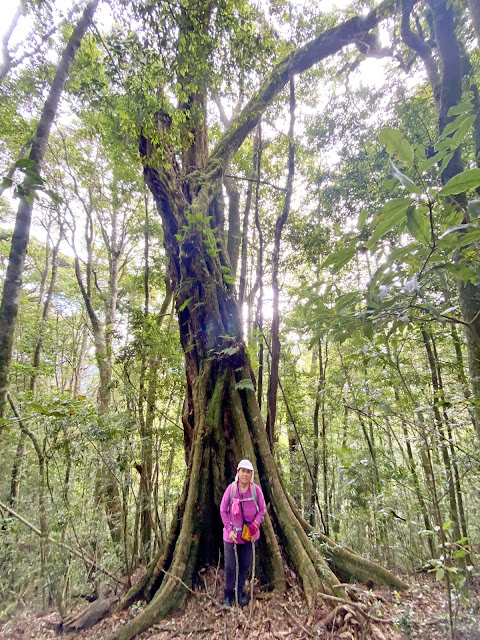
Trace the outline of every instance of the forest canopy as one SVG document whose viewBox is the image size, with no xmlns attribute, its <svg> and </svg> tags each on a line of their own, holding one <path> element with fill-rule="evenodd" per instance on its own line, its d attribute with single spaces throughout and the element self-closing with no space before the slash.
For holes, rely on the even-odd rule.
<svg viewBox="0 0 480 640">
<path fill-rule="evenodd" d="M 285 566 L 293 568 L 310 606 L 318 593 L 349 599 L 344 583 L 373 581 L 401 590 L 422 566 L 444 581 L 451 613 L 478 572 L 480 425 L 480 124 L 479 73 L 480 3 L 476 0 L 327 3 L 180 0 L 52 2 L 21 0 L 2 36 L 0 75 L 0 256 L 3 290 L 0 311 L 0 622 L 13 616 L 19 600 L 39 609 L 54 602 L 64 617 L 79 593 L 100 596 L 114 588 L 131 587 L 119 606 L 141 601 L 149 604 L 110 638 L 130 639 L 185 602 L 205 566 L 218 563 L 222 532 L 218 506 L 241 458 L 251 459 L 268 504 L 259 547 L 258 575 L 264 585 L 286 589 Z"/>
</svg>

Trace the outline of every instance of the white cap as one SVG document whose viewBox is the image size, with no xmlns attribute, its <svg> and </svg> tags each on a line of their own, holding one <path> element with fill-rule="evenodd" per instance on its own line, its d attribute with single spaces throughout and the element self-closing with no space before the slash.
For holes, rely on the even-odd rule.
<svg viewBox="0 0 480 640">
<path fill-rule="evenodd" d="M 254 468 L 252 463 L 247 459 L 243 459 L 238 463 L 237 468 L 237 473 L 235 478 L 235 482 L 238 482 L 238 471 L 240 468 L 247 469 L 252 471 L 252 483 L 254 480 Z"/>
</svg>

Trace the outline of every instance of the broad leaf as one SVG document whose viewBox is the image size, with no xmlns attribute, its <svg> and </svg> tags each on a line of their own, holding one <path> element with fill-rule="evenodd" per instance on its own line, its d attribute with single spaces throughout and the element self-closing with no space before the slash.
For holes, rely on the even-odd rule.
<svg viewBox="0 0 480 640">
<path fill-rule="evenodd" d="M 468 100 L 457 105 L 450 107 L 447 114 L 448 116 L 449 117 L 463 113 L 467 113 L 467 112 L 471 111 L 472 107 L 471 103 Z"/>
<path fill-rule="evenodd" d="M 407 227 L 412 236 L 419 242 L 422 244 L 429 244 L 431 240 L 431 231 L 429 218 L 423 213 L 412 207 L 407 210 Z"/>
<path fill-rule="evenodd" d="M 439 193 L 444 196 L 449 195 L 457 195 L 471 189 L 477 188 L 480 184 L 480 168 L 477 168 L 468 170 L 458 174 L 449 180 Z"/>
<path fill-rule="evenodd" d="M 431 157 L 427 159 L 420 165 L 418 169 L 420 173 L 427 171 L 436 164 L 442 161 L 446 154 L 446 150 L 442 150 L 437 153 Z"/>
<path fill-rule="evenodd" d="M 461 143 L 466 135 L 470 130 L 472 126 L 475 121 L 476 117 L 472 115 L 466 118 L 464 122 L 458 127 L 458 129 L 452 137 L 454 145 L 456 149 Z"/>
<path fill-rule="evenodd" d="M 460 114 L 451 122 L 446 125 L 440 136 L 440 140 L 444 139 L 455 131 L 456 131 L 463 125 L 465 121 L 471 118 L 475 119 L 475 116 L 469 116 L 466 114 Z"/>
<path fill-rule="evenodd" d="M 355 254 L 356 250 L 355 247 L 349 246 L 351 247 L 345 247 L 334 252 L 329 255 L 322 265 L 323 269 L 329 266 L 332 266 L 332 274 L 337 272 L 350 261 Z"/>
<path fill-rule="evenodd" d="M 36 172 L 30 169 L 25 169 L 25 173 L 27 176 L 30 183 L 38 184 L 42 184 L 45 182 L 43 178 Z"/>
<path fill-rule="evenodd" d="M 15 164 L 15 168 L 16 167 L 20 169 L 32 168 L 36 165 L 35 161 L 28 158 L 18 160 Z"/>
<path fill-rule="evenodd" d="M 410 164 L 412 163 L 414 154 L 413 149 L 407 140 L 403 136 L 399 130 L 388 127 L 385 127 L 380 131 L 379 140 L 386 148 L 387 152 L 391 157 L 396 156 L 401 161 Z"/>
<path fill-rule="evenodd" d="M 405 218 L 405 214 L 408 208 L 412 203 L 412 198 L 397 198 L 392 200 L 391 200 L 385 204 L 380 214 L 379 220 L 371 239 L 368 244 L 370 247 L 386 233 L 398 225 Z"/>
<path fill-rule="evenodd" d="M 476 199 L 475 199 L 468 202 L 467 207 L 468 212 L 471 217 L 472 218 L 476 218 L 480 216 L 480 200 Z"/>
</svg>

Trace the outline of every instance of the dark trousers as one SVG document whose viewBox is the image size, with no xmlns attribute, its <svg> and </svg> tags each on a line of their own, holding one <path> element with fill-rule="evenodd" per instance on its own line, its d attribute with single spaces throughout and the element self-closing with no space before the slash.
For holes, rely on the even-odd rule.
<svg viewBox="0 0 480 640">
<path fill-rule="evenodd" d="M 236 565 L 234 547 L 235 545 L 237 548 L 239 570 L 238 581 L 238 595 L 242 593 L 243 588 L 252 560 L 253 555 L 251 541 L 244 544 L 236 544 L 224 541 L 225 573 L 225 587 L 224 596 L 233 598 L 235 593 Z"/>
</svg>

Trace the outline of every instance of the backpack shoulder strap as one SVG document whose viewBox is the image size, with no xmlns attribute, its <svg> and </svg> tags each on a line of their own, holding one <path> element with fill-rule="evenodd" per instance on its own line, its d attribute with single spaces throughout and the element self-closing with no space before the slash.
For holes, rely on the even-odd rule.
<svg viewBox="0 0 480 640">
<path fill-rule="evenodd" d="M 232 482 L 231 484 L 230 497 L 228 511 L 230 511 L 231 507 L 236 491 L 236 482 Z"/>
<path fill-rule="evenodd" d="M 259 510 L 257 496 L 256 487 L 255 483 L 252 482 L 251 485 L 251 490 L 252 496 L 256 509 L 257 513 Z"/>
</svg>

